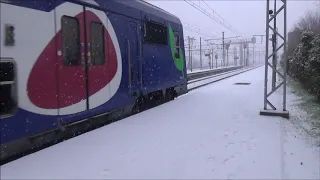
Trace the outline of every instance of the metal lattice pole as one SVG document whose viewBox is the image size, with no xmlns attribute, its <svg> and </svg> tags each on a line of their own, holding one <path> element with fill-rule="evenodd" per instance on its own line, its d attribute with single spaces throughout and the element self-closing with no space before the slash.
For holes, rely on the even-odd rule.
<svg viewBox="0 0 320 180">
<path fill-rule="evenodd" d="M 277 67 L 277 51 L 276 53 L 275 51 L 277 44 L 277 38 L 276 31 L 274 31 L 272 37 L 272 46 L 273 52 L 275 52 L 273 55 L 272 64 L 276 70 Z M 275 89 L 276 85 L 276 71 L 273 70 L 272 73 L 272 89 Z M 276 25 L 277 20 L 277 16 L 274 16 L 273 21 L 274 21 L 274 25 L 273 28 L 277 30 L 277 25 Z M 276 12 L 277 6 L 277 2 L 278 1 L 274 0 L 274 12 Z"/>
<path fill-rule="evenodd" d="M 266 45 L 265 62 L 265 66 L 264 99 L 264 109 L 260 111 L 260 115 L 275 116 L 280 116 L 285 118 L 289 118 L 289 113 L 286 109 L 286 77 L 287 61 L 284 61 L 284 72 L 283 74 L 277 70 L 273 63 L 269 63 L 269 59 L 275 55 L 283 46 L 284 50 L 284 57 L 286 57 L 286 49 L 287 29 L 286 25 L 287 21 L 287 10 L 286 12 L 287 4 L 287 0 L 281 0 L 283 4 L 278 10 L 274 9 L 274 11 L 270 10 L 269 7 L 270 0 L 265 0 L 267 1 L 266 20 Z M 268 99 L 268 97 L 281 87 L 282 85 L 283 87 L 283 106 L 282 111 L 277 109 Z M 268 93 L 268 66 L 269 66 L 284 80 L 274 88 Z M 276 16 L 283 10 L 284 12 L 284 31 L 282 36 L 278 31 L 276 27 L 274 27 L 270 26 L 270 22 L 276 18 Z M 283 43 L 278 47 L 274 48 L 270 56 L 269 53 L 269 30 L 273 31 L 273 32 L 283 40 Z M 271 110 L 267 108 L 268 104 L 271 108 Z"/>
</svg>

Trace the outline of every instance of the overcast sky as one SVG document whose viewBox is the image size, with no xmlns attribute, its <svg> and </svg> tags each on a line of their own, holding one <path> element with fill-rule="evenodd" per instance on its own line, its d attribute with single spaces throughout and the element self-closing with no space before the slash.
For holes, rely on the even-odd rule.
<svg viewBox="0 0 320 180">
<path fill-rule="evenodd" d="M 236 34 L 228 30 L 183 0 L 147 0 L 148 2 L 161 8 L 179 17 L 185 27 L 189 29 L 189 31 L 185 29 L 184 30 L 185 37 L 190 36 L 199 39 L 201 35 L 203 37 L 216 36 L 221 37 L 222 31 L 225 31 L 225 37 L 231 37 L 239 35 L 245 38 L 249 38 L 256 34 L 265 34 L 265 23 L 266 19 L 265 15 L 266 11 L 266 0 L 249 0 L 245 1 L 241 0 L 208 0 L 204 2 L 201 0 L 193 0 L 194 5 L 200 6 L 203 9 L 212 14 L 213 14 L 213 10 L 240 33 Z M 314 9 L 316 0 L 288 0 L 287 5 L 287 21 L 288 31 L 292 28 L 294 24 L 306 11 Z M 283 15 L 281 13 L 277 24 L 281 30 L 283 27 Z M 270 1 L 271 8 L 273 9 L 273 1 Z M 279 0 L 278 7 L 283 4 Z M 193 31 L 197 31 L 201 33 L 191 32 Z M 260 41 L 259 37 L 256 41 Z"/>
</svg>

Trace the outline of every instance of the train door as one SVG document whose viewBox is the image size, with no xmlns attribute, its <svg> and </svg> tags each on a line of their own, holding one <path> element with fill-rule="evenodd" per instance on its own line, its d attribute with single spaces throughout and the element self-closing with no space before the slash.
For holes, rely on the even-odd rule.
<svg viewBox="0 0 320 180">
<path fill-rule="evenodd" d="M 112 38 L 108 31 L 111 29 L 111 25 L 107 18 L 107 16 L 105 12 L 98 10 L 93 8 L 85 7 L 85 26 L 86 34 L 87 58 L 88 71 L 87 75 L 88 79 L 88 99 L 89 109 L 92 109 L 106 102 L 110 97 L 111 81 L 114 77 L 116 73 L 117 69 L 117 63 L 116 50 L 112 40 Z"/>
<path fill-rule="evenodd" d="M 140 52 L 141 54 L 140 30 L 138 30 L 138 22 L 134 20 L 129 20 L 127 24 L 127 29 L 128 35 L 127 41 L 128 51 L 128 62 L 129 82 L 129 89 L 130 93 L 132 96 L 136 96 L 139 92 L 140 85 L 141 81 L 141 61 Z"/>
<path fill-rule="evenodd" d="M 112 62 L 117 61 L 114 48 L 113 43 L 107 30 L 108 23 L 106 14 L 103 11 L 68 2 L 66 2 L 56 8 L 57 32 L 62 34 L 57 38 L 58 68 L 58 72 L 59 82 L 58 86 L 59 94 L 59 115 L 69 115 L 78 113 L 82 113 L 84 118 L 89 115 L 84 112 L 94 108 L 102 104 L 108 100 L 110 95 L 110 87 L 106 85 L 111 81 L 117 69 L 117 64 Z M 79 116 L 66 116 L 62 118 L 62 124 L 70 123 L 71 121 L 78 120 Z M 113 52 L 106 53 L 109 48 Z M 107 64 L 107 58 L 111 60 Z"/>
<path fill-rule="evenodd" d="M 66 2 L 56 7 L 55 12 L 57 40 L 56 38 L 57 47 L 57 51 L 58 95 L 59 115 L 69 115 L 86 111 L 88 106 L 87 95 L 87 70 L 85 41 L 84 6 L 68 2 Z M 62 120 L 63 124 L 70 122 L 73 118 L 64 117 Z"/>
</svg>

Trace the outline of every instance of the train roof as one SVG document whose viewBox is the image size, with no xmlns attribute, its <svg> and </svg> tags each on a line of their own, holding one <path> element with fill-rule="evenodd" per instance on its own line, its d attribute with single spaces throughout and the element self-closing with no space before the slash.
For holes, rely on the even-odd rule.
<svg viewBox="0 0 320 180">
<path fill-rule="evenodd" d="M 141 11 L 154 16 L 159 17 L 167 21 L 178 24 L 182 24 L 181 23 L 180 19 L 176 16 L 156 6 L 151 4 L 144 0 L 98 0 L 101 1 L 109 1 L 112 5 L 112 1 L 113 2 L 117 4 L 129 7 L 138 11 Z M 55 6 L 51 6 L 47 9 L 45 9 L 49 7 L 45 6 L 49 1 L 49 4 L 53 2 L 53 0 L 37 0 L 39 1 L 33 0 L 26 0 L 22 1 L 10 0 L 1 0 L 1 2 L 10 3 L 18 5 L 25 7 L 28 7 L 36 9 L 45 10 L 49 10 L 49 9 L 54 7 Z M 90 2 L 95 0 L 70 0 L 73 1 L 81 1 L 89 4 L 93 4 Z M 58 2 L 62 2 L 67 0 L 58 0 Z M 36 3 L 34 5 L 34 2 L 38 2 Z"/>
<path fill-rule="evenodd" d="M 165 20 L 173 22 L 178 24 L 182 24 L 181 23 L 180 19 L 176 16 L 156 6 L 151 4 L 144 0 L 120 0 L 118 2 L 131 7 L 140 11 L 146 12 L 146 13 L 154 15 L 162 18 Z"/>
</svg>

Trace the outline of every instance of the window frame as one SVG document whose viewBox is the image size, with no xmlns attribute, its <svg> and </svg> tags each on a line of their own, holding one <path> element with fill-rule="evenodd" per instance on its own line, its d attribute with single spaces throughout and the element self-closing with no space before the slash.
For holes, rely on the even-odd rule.
<svg viewBox="0 0 320 180">
<path fill-rule="evenodd" d="M 102 66 L 106 64 L 106 59 L 105 42 L 105 37 L 104 26 L 102 22 L 92 21 L 90 23 L 90 44 L 91 60 L 91 64 L 94 66 Z M 96 60 L 95 62 L 93 52 L 92 35 L 92 30 L 93 24 L 97 24 L 101 25 L 102 29 L 102 46 L 103 58 L 103 62 L 102 64 L 98 63 L 100 64 L 95 64 Z"/>
<path fill-rule="evenodd" d="M 181 41 L 180 37 L 180 33 L 176 32 L 174 32 L 174 48 L 175 52 L 174 50 L 175 57 L 176 59 L 180 59 L 180 49 L 181 51 L 180 46 L 181 44 L 180 39 Z M 178 46 L 176 43 L 176 35 L 178 38 Z M 177 55 L 176 53 L 176 49 L 178 49 L 178 53 Z M 178 55 L 178 58 L 177 56 Z"/>
<path fill-rule="evenodd" d="M 17 74 L 17 65 L 16 61 L 12 58 L 0 58 L 0 65 L 1 67 L 1 63 L 8 63 L 6 62 L 12 63 L 14 68 L 13 69 L 13 76 L 12 81 L 0 81 L 0 88 L 4 85 L 11 85 L 11 91 L 13 94 L 13 95 L 15 101 L 15 105 L 11 112 L 4 114 L 0 114 L 0 120 L 14 116 L 17 112 L 19 108 L 18 91 Z"/>
<path fill-rule="evenodd" d="M 61 38 L 62 50 L 62 54 L 63 66 L 73 67 L 74 66 L 81 66 L 81 28 L 80 23 L 78 18 L 66 15 L 63 15 L 61 18 Z M 76 64 L 72 64 L 68 61 L 65 60 L 65 48 L 63 38 L 64 40 L 63 31 L 64 18 L 76 20 L 77 26 L 78 26 L 77 31 L 78 35 L 77 33 L 78 41 L 77 40 L 78 50 L 78 54 L 77 52 L 78 63 Z M 65 63 L 68 62 L 70 63 Z"/>
<path fill-rule="evenodd" d="M 145 20 L 144 22 L 143 20 L 144 27 L 143 38 L 143 42 L 146 44 L 161 46 L 167 46 L 168 44 L 169 30 L 167 29 L 169 29 L 167 25 L 168 24 L 163 24 L 155 21 L 149 20 Z M 148 32 L 147 31 L 147 23 L 154 24 L 164 27 L 164 28 L 166 32 L 165 35 L 166 33 L 166 42 L 164 43 L 151 42 L 148 40 L 147 39 Z"/>
</svg>

